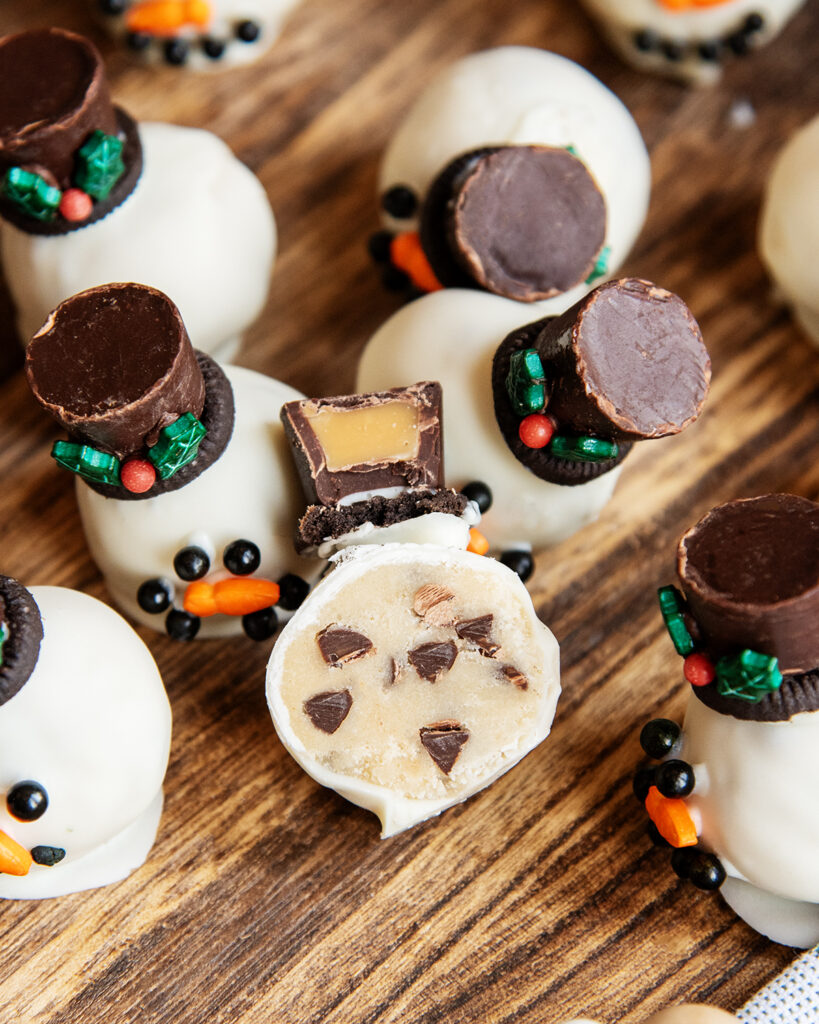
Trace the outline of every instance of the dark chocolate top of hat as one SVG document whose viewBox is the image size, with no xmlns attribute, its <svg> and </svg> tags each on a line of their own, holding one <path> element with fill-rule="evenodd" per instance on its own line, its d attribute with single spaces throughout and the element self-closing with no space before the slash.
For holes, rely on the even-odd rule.
<svg viewBox="0 0 819 1024">
<path fill-rule="evenodd" d="M 680 540 L 677 559 L 678 573 L 690 609 L 704 637 L 709 652 L 718 655 L 748 648 L 778 658 L 780 670 L 786 674 L 811 672 L 819 667 L 819 504 L 795 495 L 772 494 L 728 503 L 712 510 Z"/>
<path fill-rule="evenodd" d="M 582 161 L 566 149 L 541 146 L 488 147 L 459 156 L 441 172 L 431 186 L 421 212 L 420 233 L 422 244 L 435 274 L 444 286 L 476 286 L 524 302 L 554 297 L 587 279 L 604 244 L 606 229 L 606 204 L 598 185 Z"/>
<path fill-rule="evenodd" d="M 38 174 L 60 190 L 70 188 L 77 169 L 77 152 L 95 131 L 120 138 L 123 144 L 122 158 L 126 169 L 108 194 L 94 203 L 92 214 L 80 221 L 70 221 L 59 215 L 50 220 L 38 220 L 4 196 L 0 202 L 0 214 L 24 230 L 41 234 L 59 234 L 78 229 L 103 217 L 128 196 L 138 180 L 142 164 L 141 148 L 135 123 L 112 105 L 102 60 L 96 48 L 86 38 L 62 29 L 50 28 L 19 33 L 0 39 L 0 178 L 13 166 Z"/>
<path fill-rule="evenodd" d="M 43 636 L 42 620 L 36 603 L 28 590 L 12 578 L 0 575 L 0 624 L 6 637 L 0 648 L 2 659 L 0 666 L 0 707 L 13 698 L 23 687 L 30 677 L 36 665 Z"/>
<path fill-rule="evenodd" d="M 600 285 L 562 315 L 513 332 L 500 345 L 493 361 L 493 394 L 496 417 L 507 444 L 519 460 L 535 474 L 553 482 L 573 482 L 556 477 L 549 449 L 529 449 L 517 436 L 521 417 L 515 413 L 506 386 L 512 354 L 528 347 L 537 351 L 544 369 L 548 399 L 545 411 L 555 418 L 559 435 L 586 436 L 620 443 L 661 437 L 680 432 L 700 415 L 710 382 L 710 362 L 698 325 L 685 303 L 674 294 L 640 279 L 623 279 Z M 618 463 L 615 458 L 599 464 L 605 472 Z"/>
<path fill-rule="evenodd" d="M 26 358 L 26 370 L 32 391 L 40 404 L 67 429 L 73 439 L 122 458 L 156 442 L 160 430 L 185 413 L 199 417 L 204 406 L 205 390 L 202 374 L 177 307 L 159 290 L 137 284 L 109 284 L 84 291 L 61 303 L 30 342 Z"/>
</svg>

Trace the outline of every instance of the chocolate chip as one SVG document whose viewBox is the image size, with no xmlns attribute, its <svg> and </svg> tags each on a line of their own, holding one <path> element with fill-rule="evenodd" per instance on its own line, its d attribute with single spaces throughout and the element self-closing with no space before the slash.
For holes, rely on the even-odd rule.
<svg viewBox="0 0 819 1024">
<path fill-rule="evenodd" d="M 421 742 L 429 755 L 442 772 L 448 775 L 451 771 L 460 753 L 462 748 L 469 738 L 469 731 L 454 721 L 443 721 L 423 727 L 419 730 Z"/>
<path fill-rule="evenodd" d="M 452 666 L 458 654 L 456 645 L 451 641 L 439 642 L 435 641 L 422 644 L 416 648 L 408 652 L 409 661 L 415 669 L 419 676 L 428 681 L 434 683 L 442 672 L 448 671 Z"/>
<path fill-rule="evenodd" d="M 519 690 L 528 690 L 528 682 L 525 676 L 515 667 L 511 665 L 504 665 L 501 670 L 506 679 L 515 685 Z"/>
<path fill-rule="evenodd" d="M 366 636 L 351 629 L 330 625 L 316 635 L 316 640 L 325 661 L 331 666 L 342 666 L 349 662 L 365 656 L 373 650 L 373 644 Z"/>
<path fill-rule="evenodd" d="M 333 734 L 340 726 L 350 711 L 353 701 L 350 691 L 345 689 L 340 691 L 330 691 L 317 694 L 304 702 L 303 708 L 314 726 L 318 729 L 328 734 Z"/>
<path fill-rule="evenodd" d="M 413 604 L 413 612 L 430 624 L 444 626 L 452 623 L 452 604 L 454 600 L 454 594 L 443 586 L 436 584 L 426 584 L 416 592 Z"/>
<path fill-rule="evenodd" d="M 491 639 L 491 633 L 494 617 L 491 613 L 479 617 L 455 623 L 455 630 L 458 637 L 468 642 L 476 645 L 485 656 L 492 657 L 500 650 L 500 646 Z"/>
</svg>

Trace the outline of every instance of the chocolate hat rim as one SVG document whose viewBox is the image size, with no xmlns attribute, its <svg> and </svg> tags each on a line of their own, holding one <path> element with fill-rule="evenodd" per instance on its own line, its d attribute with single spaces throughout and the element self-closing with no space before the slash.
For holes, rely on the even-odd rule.
<svg viewBox="0 0 819 1024">
<path fill-rule="evenodd" d="M 106 198 L 95 202 L 90 216 L 82 221 L 74 222 L 58 217 L 53 221 L 40 221 L 28 215 L 20 207 L 0 195 L 0 218 L 27 234 L 48 237 L 59 237 L 79 231 L 104 219 L 126 201 L 133 193 L 141 178 L 144 165 L 142 146 L 137 123 L 122 107 L 113 106 L 119 127 L 126 138 L 123 147 L 123 159 L 125 163 L 125 171 Z"/>
<path fill-rule="evenodd" d="M 11 577 L 0 575 L 0 595 L 5 605 L 5 615 L 10 627 L 10 635 L 3 648 L 4 656 L 3 663 L 0 667 L 0 707 L 15 697 L 30 679 L 36 666 L 44 633 L 41 614 L 35 600 L 28 589 Z M 11 645 L 11 665 L 8 659 L 9 645 Z"/>
<path fill-rule="evenodd" d="M 605 246 L 609 228 L 609 212 L 604 191 L 586 163 L 564 146 L 535 143 L 501 143 L 476 148 L 457 155 L 436 175 L 428 189 L 420 212 L 419 231 L 422 247 L 436 276 L 447 287 L 469 287 L 523 302 L 545 301 L 566 293 L 586 281 Z M 491 287 L 473 259 L 459 249 L 454 237 L 454 215 L 463 203 L 463 187 L 482 162 L 498 153 L 516 150 L 556 153 L 569 158 L 582 169 L 602 202 L 603 222 L 600 242 L 575 280 L 563 289 L 553 285 L 546 289 L 531 289 L 527 294 L 525 286 L 500 288 Z M 456 190 L 459 177 L 463 179 Z"/>
</svg>

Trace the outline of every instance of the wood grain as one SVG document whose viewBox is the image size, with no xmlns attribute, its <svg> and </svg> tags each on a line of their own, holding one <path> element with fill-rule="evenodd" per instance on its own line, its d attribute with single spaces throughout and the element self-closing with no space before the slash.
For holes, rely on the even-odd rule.
<svg viewBox="0 0 819 1024">
<path fill-rule="evenodd" d="M 374 194 L 378 158 L 392 127 L 431 73 L 470 50 L 501 43 L 539 44 L 578 60 L 615 90 L 633 111 L 652 152 L 655 188 L 648 223 L 625 269 L 680 292 L 699 318 L 715 367 L 713 394 L 701 423 L 679 438 L 642 446 L 630 459 L 614 499 L 600 521 L 542 557 L 530 588 L 540 613 L 561 641 L 564 691 L 550 740 L 486 792 L 407 834 L 381 843 L 375 819 L 314 784 L 283 751 L 272 729 L 262 693 L 266 649 L 239 641 L 180 646 L 143 630 L 167 682 L 175 719 L 164 816 L 152 857 L 131 879 L 107 889 L 42 903 L 4 903 L 0 908 L 0 1020 L 44 1024 L 433 1024 L 551 1024 L 578 1014 L 633 1024 L 673 1000 L 706 1000 L 732 1010 L 787 963 L 791 953 L 755 935 L 715 898 L 679 882 L 644 837 L 644 820 L 630 790 L 640 724 L 655 713 L 679 717 L 686 697 L 652 597 L 656 586 L 671 579 L 675 538 L 706 509 L 722 500 L 776 489 L 819 497 L 819 357 L 772 298 L 753 244 L 763 182 L 777 149 L 819 106 L 819 6 L 809 2 L 777 41 L 750 61 L 733 63 L 720 87 L 700 91 L 636 74 L 612 57 L 576 3 L 548 0 L 303 0 L 274 51 L 251 69 L 196 78 L 135 67 L 98 32 L 85 4 L 66 0 L 3 0 L 0 29 L 57 23 L 93 35 L 108 59 L 115 97 L 136 116 L 206 126 L 221 134 L 262 179 L 276 211 L 281 245 L 268 307 L 248 338 L 239 361 L 317 395 L 352 387 L 357 352 L 395 305 L 369 266 L 363 242 L 376 225 Z M 0 362 L 6 381 L 0 389 L 0 504 L 5 525 L 1 568 L 30 584 L 60 583 L 106 597 L 83 541 L 70 482 L 46 455 L 54 432 L 29 397 L 13 347 L 5 346 Z M 729 112 L 738 99 L 751 102 L 757 119 L 750 128 L 733 128 Z M 0 298 L 3 331 L 9 334 L 8 310 Z"/>
</svg>

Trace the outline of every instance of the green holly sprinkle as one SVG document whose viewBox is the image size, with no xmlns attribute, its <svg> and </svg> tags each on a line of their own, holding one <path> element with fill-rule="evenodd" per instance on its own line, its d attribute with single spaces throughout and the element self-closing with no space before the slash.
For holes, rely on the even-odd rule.
<svg viewBox="0 0 819 1024">
<path fill-rule="evenodd" d="M 557 435 L 552 440 L 550 446 L 551 453 L 557 457 L 568 461 L 598 463 L 611 460 L 617 456 L 619 451 L 617 443 L 588 436 L 572 437 Z"/>
<path fill-rule="evenodd" d="M 673 586 L 659 587 L 658 596 L 661 613 L 667 630 L 678 655 L 686 657 L 693 652 L 695 646 L 684 620 L 685 601 L 679 590 Z"/>
<path fill-rule="evenodd" d="M 51 455 L 59 465 L 93 483 L 116 485 L 120 485 L 120 460 L 115 456 L 78 443 L 57 440 L 52 447 Z"/>
<path fill-rule="evenodd" d="M 74 183 L 94 199 L 101 200 L 106 199 L 111 190 L 124 173 L 125 167 L 122 157 L 123 142 L 118 138 L 96 129 L 89 137 L 77 154 L 77 169 L 74 176 Z"/>
<path fill-rule="evenodd" d="M 54 219 L 62 197 L 61 190 L 49 185 L 42 176 L 33 172 L 28 172 L 19 167 L 11 167 L 5 174 L 2 185 L 2 195 L 34 219 L 46 222 Z"/>
<path fill-rule="evenodd" d="M 198 453 L 199 446 L 207 431 L 203 424 L 191 413 L 186 413 L 161 431 L 157 443 L 147 452 L 161 479 L 167 479 L 183 467 L 195 459 Z"/>
<path fill-rule="evenodd" d="M 512 353 L 506 380 L 506 387 L 514 412 L 522 417 L 543 411 L 547 401 L 545 373 L 542 362 L 536 350 L 531 348 Z"/>
<path fill-rule="evenodd" d="M 761 701 L 766 695 L 779 689 L 783 680 L 777 658 L 759 653 L 746 648 L 740 654 L 725 656 L 718 661 L 716 667 L 717 688 L 719 693 L 725 697 L 743 700 L 753 703 Z"/>
<path fill-rule="evenodd" d="M 587 284 L 591 284 L 608 273 L 611 254 L 611 246 L 604 246 L 601 250 L 589 276 L 585 279 Z"/>
</svg>

